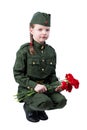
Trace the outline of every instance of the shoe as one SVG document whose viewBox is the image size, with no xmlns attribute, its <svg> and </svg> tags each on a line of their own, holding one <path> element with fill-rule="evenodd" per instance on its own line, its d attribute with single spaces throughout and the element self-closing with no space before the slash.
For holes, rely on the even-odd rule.
<svg viewBox="0 0 87 130">
<path fill-rule="evenodd" d="M 46 115 L 45 111 L 38 111 L 38 116 L 40 120 L 47 120 L 48 118 L 47 113 Z"/>
<path fill-rule="evenodd" d="M 39 120 L 40 120 L 38 116 L 38 112 L 36 111 L 32 111 L 28 112 L 26 108 L 26 104 L 24 104 L 24 109 L 26 116 L 27 120 L 33 122 L 39 122 Z"/>
<path fill-rule="evenodd" d="M 34 111 L 26 113 L 26 117 L 28 121 L 35 122 L 39 122 L 40 119 L 39 119 L 37 111 Z"/>
</svg>

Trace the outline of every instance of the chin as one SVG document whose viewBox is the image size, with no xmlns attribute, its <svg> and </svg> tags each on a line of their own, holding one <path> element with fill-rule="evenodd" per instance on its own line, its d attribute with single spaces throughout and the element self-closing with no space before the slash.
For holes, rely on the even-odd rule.
<svg viewBox="0 0 87 130">
<path fill-rule="evenodd" d="M 42 43 L 46 41 L 48 39 L 44 39 L 39 42 L 43 42 Z"/>
<path fill-rule="evenodd" d="M 40 43 L 44 43 L 45 41 L 46 40 L 42 40 L 41 42 L 40 40 Z"/>
</svg>

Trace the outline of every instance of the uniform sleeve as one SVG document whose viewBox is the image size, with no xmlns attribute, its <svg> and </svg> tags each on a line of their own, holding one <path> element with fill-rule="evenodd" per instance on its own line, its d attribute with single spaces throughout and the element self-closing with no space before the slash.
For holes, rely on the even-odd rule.
<svg viewBox="0 0 87 130">
<path fill-rule="evenodd" d="M 26 73 L 27 61 L 27 55 L 23 53 L 23 52 L 19 50 L 16 55 L 16 59 L 13 69 L 14 77 L 17 83 L 19 83 L 19 85 L 26 87 L 33 87 L 34 88 L 37 84 L 37 83 L 29 79 L 29 78 Z"/>
<path fill-rule="evenodd" d="M 55 84 L 57 86 L 61 85 L 60 84 L 60 82 L 56 75 L 56 73 L 55 73 L 51 75 L 50 78 L 50 84 Z"/>
<path fill-rule="evenodd" d="M 50 77 L 50 81 L 51 83 L 59 80 L 58 79 L 56 76 L 56 73 L 52 74 Z"/>
</svg>

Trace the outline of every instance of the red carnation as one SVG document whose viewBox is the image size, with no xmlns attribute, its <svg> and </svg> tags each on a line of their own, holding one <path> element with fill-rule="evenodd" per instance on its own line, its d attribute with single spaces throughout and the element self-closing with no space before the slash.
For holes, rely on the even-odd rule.
<svg viewBox="0 0 87 130">
<path fill-rule="evenodd" d="M 71 92 L 72 90 L 72 85 L 66 81 L 62 81 L 61 84 L 61 89 L 63 90 L 67 90 L 65 91 Z"/>
<path fill-rule="evenodd" d="M 74 81 L 74 79 L 73 75 L 69 73 L 70 74 L 66 74 L 65 79 L 66 77 L 66 81 L 67 79 L 69 83 L 73 85 Z"/>
<path fill-rule="evenodd" d="M 79 81 L 76 79 L 74 79 L 74 81 L 73 85 L 76 89 L 79 88 Z"/>
<path fill-rule="evenodd" d="M 73 77 L 73 75 L 69 73 L 68 75 L 67 73 L 65 77 L 67 81 L 77 89 L 79 86 L 79 81 Z"/>
<path fill-rule="evenodd" d="M 66 91 L 71 92 L 73 87 L 72 86 L 69 82 L 68 84 L 68 89 L 67 87 Z"/>
<path fill-rule="evenodd" d="M 67 82 L 63 81 L 62 80 L 61 85 L 62 90 L 65 90 L 68 86 L 67 87 Z"/>
</svg>

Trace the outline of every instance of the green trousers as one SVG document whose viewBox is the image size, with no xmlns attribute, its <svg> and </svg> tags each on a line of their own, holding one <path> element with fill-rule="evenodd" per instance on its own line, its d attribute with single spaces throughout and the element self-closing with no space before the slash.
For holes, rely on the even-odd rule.
<svg viewBox="0 0 87 130">
<path fill-rule="evenodd" d="M 67 100 L 66 99 L 61 93 L 55 92 L 53 93 L 37 93 L 34 95 L 30 97 L 29 97 L 25 100 L 26 108 L 25 107 L 26 111 L 32 111 L 32 110 L 36 111 L 40 111 L 49 110 L 63 108 L 66 104 Z"/>
</svg>

